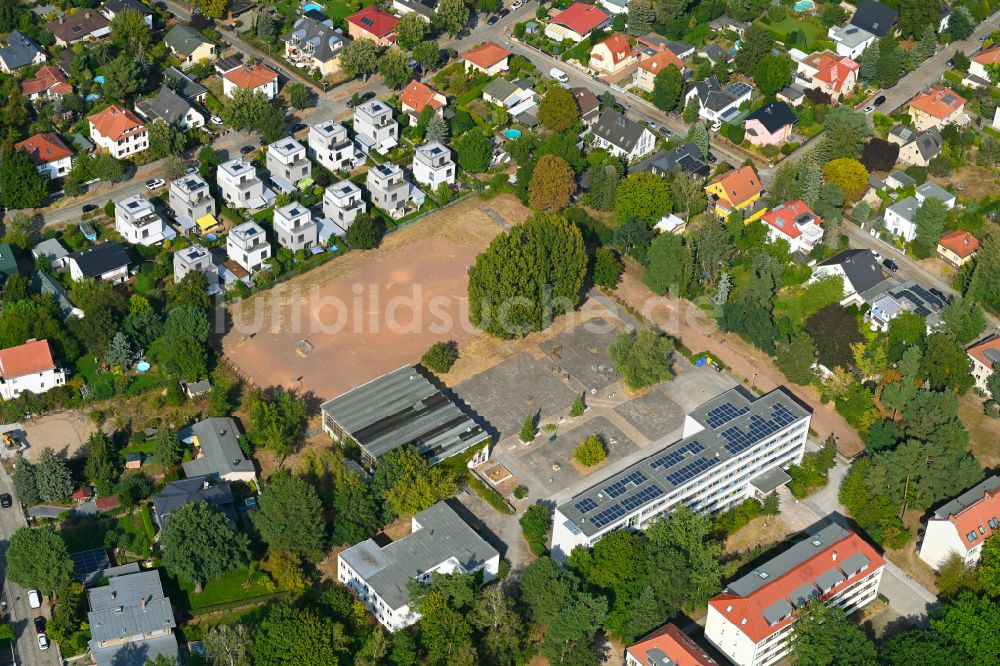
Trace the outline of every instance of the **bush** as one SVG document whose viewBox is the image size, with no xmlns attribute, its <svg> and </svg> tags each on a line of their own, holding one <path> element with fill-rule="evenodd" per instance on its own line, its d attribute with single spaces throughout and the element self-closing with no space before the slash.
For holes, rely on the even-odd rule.
<svg viewBox="0 0 1000 666">
<path fill-rule="evenodd" d="M 448 372 L 457 360 L 459 355 L 456 341 L 449 341 L 447 342 L 438 342 L 432 345 L 422 357 L 421 361 L 423 365 L 438 374 L 443 374 Z"/>
<path fill-rule="evenodd" d="M 585 402 L 582 394 L 578 394 L 574 400 L 570 412 L 570 416 L 575 418 L 583 415 L 586 410 Z"/>
<path fill-rule="evenodd" d="M 602 287 L 613 289 L 617 286 L 624 269 L 623 263 L 613 248 L 601 247 L 596 250 L 593 260 L 592 277 L 595 284 Z"/>
<path fill-rule="evenodd" d="M 733 534 L 746 525 L 753 519 L 762 514 L 761 504 L 752 498 L 748 498 L 741 503 L 716 516 L 714 522 L 714 527 L 717 533 L 723 537 L 727 537 Z"/>
<path fill-rule="evenodd" d="M 832 438 L 828 438 L 819 452 L 806 452 L 800 465 L 790 465 L 787 471 L 791 479 L 788 485 L 790 492 L 798 499 L 803 499 L 817 489 L 826 485 L 828 471 L 835 465 L 836 445 Z"/>
<path fill-rule="evenodd" d="M 536 504 L 529 507 L 519 521 L 523 535 L 531 551 L 536 557 L 543 555 L 546 549 L 546 538 L 551 522 L 551 511 L 546 505 Z"/>
<path fill-rule="evenodd" d="M 596 465 L 602 462 L 606 459 L 606 451 L 605 444 L 601 437 L 597 435 L 591 435 L 582 441 L 573 454 L 574 458 L 583 465 L 588 467 Z"/>
<path fill-rule="evenodd" d="M 674 345 L 672 340 L 649 329 L 642 329 L 635 335 L 624 333 L 609 348 L 609 356 L 624 379 L 628 389 L 635 391 L 672 378 L 672 356 Z"/>
<path fill-rule="evenodd" d="M 519 485 L 514 489 L 513 494 L 516 499 L 521 500 L 527 497 L 529 493 L 529 491 L 527 487 L 523 485 Z"/>
<path fill-rule="evenodd" d="M 500 513 L 509 515 L 515 513 L 515 509 L 507 502 L 499 492 L 489 486 L 480 479 L 471 473 L 467 474 L 467 483 L 468 487 Z"/>
</svg>

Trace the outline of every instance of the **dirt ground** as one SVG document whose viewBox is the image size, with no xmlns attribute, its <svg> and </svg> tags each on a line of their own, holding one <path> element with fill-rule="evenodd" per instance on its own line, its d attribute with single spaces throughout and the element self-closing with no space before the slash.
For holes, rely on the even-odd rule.
<svg viewBox="0 0 1000 666">
<path fill-rule="evenodd" d="M 997 188 L 997 176 L 993 169 L 976 165 L 971 159 L 966 166 L 944 178 L 931 176 L 927 179 L 943 187 L 949 184 L 959 184 L 964 185 L 965 189 L 959 193 L 961 197 L 970 200 L 978 200 L 988 197 L 994 196 Z"/>
<path fill-rule="evenodd" d="M 29 446 L 26 456 L 30 461 L 36 461 L 43 448 L 51 448 L 58 454 L 67 458 L 75 456 L 96 428 L 93 422 L 83 413 L 76 411 L 65 411 L 22 422 Z"/>
<path fill-rule="evenodd" d="M 753 519 L 745 526 L 726 539 L 724 550 L 725 554 L 736 554 L 748 551 L 759 546 L 766 550 L 773 545 L 783 541 L 795 532 L 778 514 L 777 516 L 759 516 Z"/>
<path fill-rule="evenodd" d="M 970 435 L 970 448 L 973 454 L 985 468 L 994 468 L 1000 466 L 1000 419 L 996 419 L 986 416 L 983 411 L 983 399 L 970 391 L 959 399 L 959 416 Z"/>
<path fill-rule="evenodd" d="M 231 326 L 223 341 L 223 353 L 239 370 L 260 386 L 280 385 L 315 394 L 321 399 L 331 398 L 405 364 L 416 362 L 434 342 L 453 340 L 462 348 L 476 335 L 467 317 L 467 269 L 502 227 L 484 211 L 489 208 L 510 224 L 521 223 L 530 213 L 513 196 L 505 195 L 486 202 L 473 198 L 388 235 L 379 249 L 349 254 L 279 286 L 230 306 Z M 315 347 L 307 357 L 296 352 L 299 340 L 307 340 Z"/>
<path fill-rule="evenodd" d="M 914 536 L 903 549 L 887 549 L 885 555 L 921 584 L 933 592 L 937 593 L 937 581 L 935 571 L 918 557 L 917 546 L 918 540 L 916 536 L 922 526 L 923 512 L 910 510 L 906 512 L 903 521 L 906 526 Z"/>
<path fill-rule="evenodd" d="M 813 409 L 811 427 L 822 441 L 832 433 L 836 437 L 838 452 L 848 457 L 853 457 L 865 449 L 857 432 L 829 405 L 822 404 L 815 388 L 791 385 L 769 357 L 736 335 L 720 331 L 711 317 L 699 311 L 697 307 L 686 300 L 657 296 L 642 283 L 639 269 L 629 265 L 616 292 L 617 297 L 644 317 L 659 326 L 667 333 L 676 337 L 693 352 L 713 351 L 736 377 L 756 388 L 766 392 L 782 385 Z"/>
</svg>

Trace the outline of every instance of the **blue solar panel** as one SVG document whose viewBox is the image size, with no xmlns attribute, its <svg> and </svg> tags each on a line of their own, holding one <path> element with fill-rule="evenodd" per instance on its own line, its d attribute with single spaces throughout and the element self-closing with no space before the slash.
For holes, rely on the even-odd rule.
<svg viewBox="0 0 1000 666">
<path fill-rule="evenodd" d="M 688 481 L 704 471 L 719 463 L 716 458 L 699 458 L 667 476 L 666 480 L 675 486 L 678 486 Z"/>
<path fill-rule="evenodd" d="M 770 420 L 766 420 L 758 415 L 751 416 L 746 430 L 734 426 L 721 432 L 727 443 L 725 447 L 728 452 L 734 455 L 761 442 L 762 440 L 794 422 L 796 418 L 783 404 L 777 404 L 772 407 L 772 415 Z"/>
<path fill-rule="evenodd" d="M 655 484 L 651 484 L 633 495 L 623 500 L 621 504 L 628 512 L 634 511 L 648 502 L 662 495 L 663 491 Z"/>
<path fill-rule="evenodd" d="M 602 527 L 626 515 L 624 508 L 620 504 L 616 503 L 592 517 L 591 522 L 597 527 Z"/>
<path fill-rule="evenodd" d="M 650 465 L 651 469 L 657 469 L 662 468 L 667 469 L 681 462 L 687 454 L 696 454 L 704 451 L 704 447 L 696 441 L 692 441 L 687 444 L 671 452 L 666 454 L 655 460 Z"/>
<path fill-rule="evenodd" d="M 631 487 L 640 485 L 648 480 L 646 476 L 640 471 L 633 471 L 624 478 L 609 486 L 604 488 L 604 492 L 611 498 L 616 498 L 625 493 Z"/>
<path fill-rule="evenodd" d="M 732 403 L 726 402 L 708 412 L 706 420 L 709 427 L 714 429 L 719 427 L 740 416 L 749 412 L 749 407 L 744 407 L 737 409 Z"/>
<path fill-rule="evenodd" d="M 597 504 L 592 498 L 587 498 L 575 504 L 575 508 L 583 514 L 585 514 L 593 509 L 597 508 Z"/>
</svg>

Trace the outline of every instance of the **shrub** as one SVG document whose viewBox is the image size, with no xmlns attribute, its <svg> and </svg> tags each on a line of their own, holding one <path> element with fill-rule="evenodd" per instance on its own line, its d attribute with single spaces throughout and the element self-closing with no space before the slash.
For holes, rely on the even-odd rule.
<svg viewBox="0 0 1000 666">
<path fill-rule="evenodd" d="M 596 465 L 602 462 L 606 459 L 606 451 L 605 444 L 601 437 L 597 435 L 591 435 L 582 441 L 573 454 L 574 458 L 583 465 L 588 467 Z"/>
<path fill-rule="evenodd" d="M 423 365 L 438 374 L 443 374 L 448 372 L 457 360 L 459 355 L 456 341 L 434 343 L 422 357 L 421 361 Z"/>
<path fill-rule="evenodd" d="M 624 269 L 623 263 L 613 248 L 602 247 L 597 249 L 594 255 L 592 274 L 594 283 L 602 287 L 613 289 L 617 286 Z"/>
<path fill-rule="evenodd" d="M 582 394 L 578 394 L 574 400 L 570 413 L 571 417 L 578 417 L 583 415 L 586 410 L 584 399 Z"/>
<path fill-rule="evenodd" d="M 537 428 L 534 414 L 530 414 L 526 416 L 519 434 L 521 441 L 526 443 L 534 440 L 537 434 Z"/>
<path fill-rule="evenodd" d="M 531 552 L 536 556 L 542 556 L 546 549 L 546 537 L 551 521 L 551 511 L 546 505 L 536 504 L 529 507 L 519 521 L 522 528 L 522 532 Z"/>
<path fill-rule="evenodd" d="M 527 497 L 529 493 L 529 491 L 527 487 L 523 485 L 519 485 L 514 489 L 513 494 L 515 498 L 519 500 L 523 499 Z"/>
</svg>

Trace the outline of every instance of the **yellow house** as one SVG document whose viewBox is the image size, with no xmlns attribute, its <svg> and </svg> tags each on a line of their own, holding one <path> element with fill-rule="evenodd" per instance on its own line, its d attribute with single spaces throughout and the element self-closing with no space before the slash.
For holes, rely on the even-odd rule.
<svg viewBox="0 0 1000 666">
<path fill-rule="evenodd" d="M 764 190 L 759 178 L 752 166 L 745 166 L 716 177 L 706 185 L 705 190 L 710 199 L 714 203 L 716 215 L 726 221 L 733 211 L 743 211 L 745 224 L 754 221 L 763 216 L 768 208 L 758 203 Z"/>
</svg>

